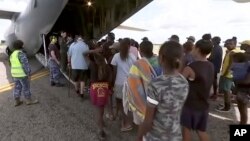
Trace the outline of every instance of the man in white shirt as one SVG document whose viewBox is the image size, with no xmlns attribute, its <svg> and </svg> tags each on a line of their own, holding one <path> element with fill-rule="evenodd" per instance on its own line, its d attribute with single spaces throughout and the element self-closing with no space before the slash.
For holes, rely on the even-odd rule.
<svg viewBox="0 0 250 141">
<path fill-rule="evenodd" d="M 75 42 L 71 44 L 71 45 L 68 52 L 68 62 L 72 69 L 72 77 L 74 82 L 76 92 L 83 98 L 84 96 L 85 83 L 87 76 L 88 64 L 85 55 L 89 50 L 89 48 L 88 46 L 80 36 L 79 36 Z M 79 87 L 79 81 L 80 83 L 80 90 Z"/>
</svg>

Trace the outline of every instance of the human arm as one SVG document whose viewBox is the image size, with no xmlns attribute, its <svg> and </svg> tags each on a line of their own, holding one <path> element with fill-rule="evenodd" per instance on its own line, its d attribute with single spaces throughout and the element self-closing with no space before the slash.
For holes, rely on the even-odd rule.
<svg viewBox="0 0 250 141">
<path fill-rule="evenodd" d="M 182 74 L 186 79 L 190 80 L 194 80 L 195 78 L 195 74 L 191 67 L 187 66 L 183 69 Z"/>
<path fill-rule="evenodd" d="M 138 130 L 136 141 L 142 141 L 143 136 L 152 129 L 154 117 L 155 117 L 156 108 L 159 103 L 159 100 L 157 95 L 156 88 L 153 87 L 152 84 L 149 84 L 148 90 L 147 103 L 146 108 L 146 112 L 144 120 L 141 126 L 139 126 L 139 132 Z"/>
<path fill-rule="evenodd" d="M 85 52 L 83 55 L 85 55 L 93 53 L 97 53 L 102 52 L 103 49 L 101 48 L 95 48 L 97 49 L 90 50 Z"/>
<path fill-rule="evenodd" d="M 152 104 L 148 103 L 146 107 L 146 112 L 144 121 L 141 126 L 139 126 L 138 132 L 137 136 L 136 141 L 142 141 L 143 136 L 148 132 L 151 130 L 153 123 L 154 115 L 155 117 L 156 106 Z"/>
<path fill-rule="evenodd" d="M 20 62 L 22 65 L 24 71 L 27 76 L 30 76 L 31 72 L 31 68 L 29 64 L 28 59 L 25 53 L 21 52 L 18 54 L 18 60 L 19 58 Z"/>
<path fill-rule="evenodd" d="M 71 44 L 68 50 L 67 56 L 68 68 L 71 68 L 71 63 L 72 49 L 72 44 Z"/>
</svg>

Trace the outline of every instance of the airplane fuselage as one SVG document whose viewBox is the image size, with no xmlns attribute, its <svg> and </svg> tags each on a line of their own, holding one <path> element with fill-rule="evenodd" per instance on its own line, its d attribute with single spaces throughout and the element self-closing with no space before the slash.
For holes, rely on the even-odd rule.
<svg viewBox="0 0 250 141">
<path fill-rule="evenodd" d="M 40 49 L 42 42 L 41 34 L 48 34 L 58 18 L 68 1 L 69 0 L 31 0 L 24 12 L 21 13 L 17 18 L 13 16 L 11 25 L 6 34 L 6 42 L 9 47 L 12 48 L 11 44 L 14 40 L 19 39 L 23 41 L 24 43 L 24 48 L 26 52 L 30 55 L 33 55 Z"/>
</svg>

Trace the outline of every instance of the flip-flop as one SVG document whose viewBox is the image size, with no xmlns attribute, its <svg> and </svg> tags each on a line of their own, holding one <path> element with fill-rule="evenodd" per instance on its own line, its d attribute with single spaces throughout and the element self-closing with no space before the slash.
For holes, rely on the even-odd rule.
<svg viewBox="0 0 250 141">
<path fill-rule="evenodd" d="M 125 132 L 130 131 L 133 129 L 132 125 L 131 125 L 127 127 L 122 127 L 121 130 L 121 132 Z"/>
</svg>

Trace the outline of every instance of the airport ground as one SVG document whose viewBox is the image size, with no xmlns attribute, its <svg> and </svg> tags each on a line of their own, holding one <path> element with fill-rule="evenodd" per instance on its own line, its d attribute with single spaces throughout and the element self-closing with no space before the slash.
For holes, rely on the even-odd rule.
<svg viewBox="0 0 250 141">
<path fill-rule="evenodd" d="M 58 87 L 51 87 L 49 84 L 48 70 L 44 68 L 40 68 L 38 64 L 34 63 L 34 68 L 31 85 L 31 89 L 33 96 L 40 100 L 40 104 L 28 106 L 22 105 L 19 107 L 14 107 L 13 104 L 11 79 L 9 76 L 9 70 L 7 56 L 3 53 L 4 48 L 0 46 L 0 115 L 0 141 L 81 141 L 98 141 L 96 134 L 97 128 L 95 121 L 95 107 L 91 104 L 88 95 L 85 100 L 82 100 L 74 93 L 73 86 L 70 90 L 70 95 L 68 95 L 68 87 L 56 88 Z M 218 103 L 222 102 L 221 98 L 217 101 L 210 101 L 210 113 L 208 127 L 208 132 L 211 138 L 211 141 L 229 141 L 229 124 L 238 124 L 239 114 L 235 104 L 232 109 L 229 113 L 219 113 L 214 110 Z M 133 141 L 136 135 L 136 127 L 133 131 L 125 133 L 121 133 L 119 129 L 120 125 L 118 120 L 114 121 L 110 121 L 105 118 L 105 122 L 107 135 L 107 141 Z M 197 141 L 196 135 L 194 134 L 195 141 Z M 65 79 L 62 80 L 67 83 Z"/>
</svg>

